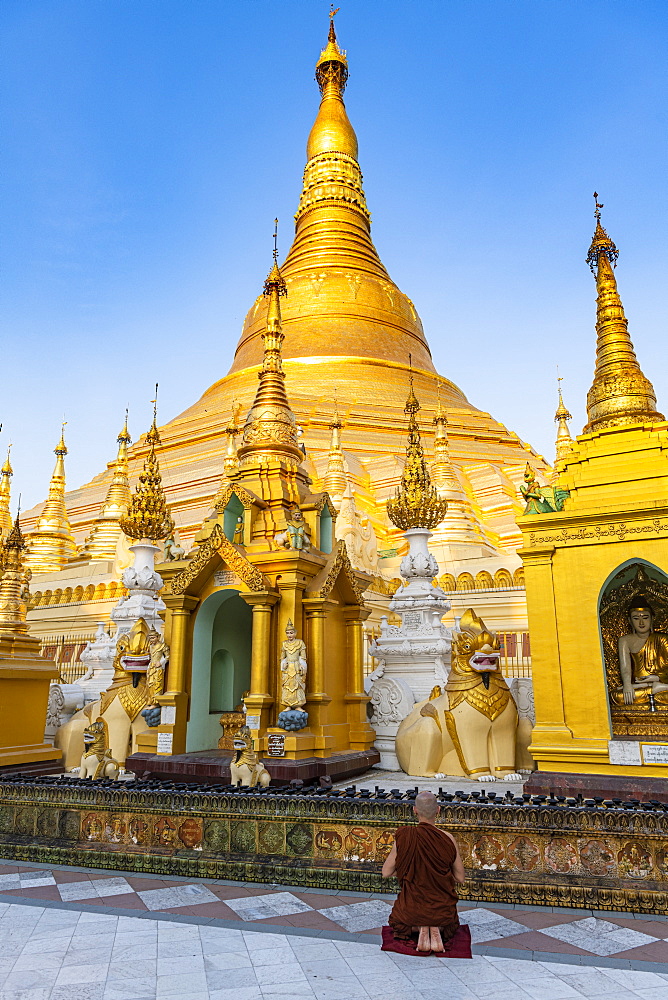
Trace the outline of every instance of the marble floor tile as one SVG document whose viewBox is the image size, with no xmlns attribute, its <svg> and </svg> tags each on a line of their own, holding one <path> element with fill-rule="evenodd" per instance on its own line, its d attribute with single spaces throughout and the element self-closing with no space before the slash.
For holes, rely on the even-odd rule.
<svg viewBox="0 0 668 1000">
<path fill-rule="evenodd" d="M 95 983 L 93 984 L 77 984 L 76 993 L 74 993 L 71 985 L 55 987 L 49 996 L 49 1000 L 104 1000 L 104 992 L 105 988 L 103 983 Z"/>
<path fill-rule="evenodd" d="M 157 950 L 158 959 L 164 958 L 189 957 L 202 955 L 202 944 L 198 934 L 197 936 L 189 936 L 184 939 L 175 938 L 166 940 L 158 937 Z"/>
<path fill-rule="evenodd" d="M 588 998 L 602 996 L 607 1000 L 607 996 L 618 988 L 619 984 L 603 971 L 584 966 L 577 966 L 577 971 L 562 978 L 570 985 Z M 535 973 L 538 979 L 538 972 Z"/>
<path fill-rule="evenodd" d="M 89 963 L 87 964 L 73 965 L 63 966 L 60 971 L 55 985 L 73 985 L 73 994 L 76 990 L 75 985 L 102 982 L 106 981 L 108 971 L 109 963 Z"/>
<path fill-rule="evenodd" d="M 205 972 L 204 958 L 201 953 L 199 955 L 191 956 L 176 956 L 169 958 L 162 958 L 158 955 L 157 964 L 157 974 L 159 977 L 173 974 L 188 973 L 201 973 Z"/>
<path fill-rule="evenodd" d="M 610 968 L 605 970 L 605 974 L 607 975 L 622 987 L 632 991 L 636 991 L 645 988 L 662 987 L 666 981 L 659 973 L 627 969 Z"/>
<path fill-rule="evenodd" d="M 39 988 L 27 990 L 21 990 L 17 991 L 12 989 L 5 990 L 0 988 L 0 1000 L 49 1000 L 52 995 L 51 991 L 47 988 Z"/>
<path fill-rule="evenodd" d="M 236 969 L 248 969 L 252 968 L 251 959 L 244 949 L 244 953 L 230 951 L 219 954 L 205 955 L 204 960 L 205 971 L 220 971 Z"/>
<path fill-rule="evenodd" d="M 508 980 L 506 983 L 484 983 L 470 984 L 465 988 L 472 992 L 477 1000 L 531 1000 L 530 995 L 522 989 L 515 985 Z M 543 1000 L 556 1000 L 556 998 L 552 998 L 550 992 L 546 992 Z M 552 985 L 551 979 L 548 985 Z M 578 994 L 578 1000 L 582 999 Z M 565 987 L 567 991 L 571 988 Z M 568 996 L 572 996 L 569 992 Z"/>
<path fill-rule="evenodd" d="M 599 956 L 607 956 L 655 942 L 658 939 L 637 931 L 594 917 L 590 917 L 541 929 L 541 933 L 565 942 Z"/>
<path fill-rule="evenodd" d="M 316 996 L 309 982 L 294 984 L 278 984 L 266 987 L 260 992 L 256 996 L 262 1000 L 316 1000 Z"/>
<path fill-rule="evenodd" d="M 57 952 L 47 952 L 43 953 L 29 954 L 21 953 L 15 960 L 11 960 L 11 971 L 16 972 L 26 970 L 54 969 L 59 970 L 63 961 L 63 957 L 61 953 Z M 10 971 L 8 968 L 6 974 Z"/>
<path fill-rule="evenodd" d="M 668 991 L 665 986 L 661 987 L 655 987 L 647 989 L 642 989 L 634 991 L 635 995 L 641 999 L 639 1000 L 665 1000 L 668 995 Z"/>
<path fill-rule="evenodd" d="M 534 1000 L 581 1000 L 582 993 L 571 985 L 569 980 L 554 976 L 533 979 L 528 977 L 522 984 L 522 988 Z"/>
<path fill-rule="evenodd" d="M 154 959 L 147 959 L 142 961 L 121 962 L 111 961 L 109 965 L 107 977 L 107 982 L 121 982 L 134 979 L 142 979 L 155 978 L 157 974 L 157 961 Z"/>
<path fill-rule="evenodd" d="M 526 926 L 485 908 L 481 907 L 466 912 L 462 922 L 468 924 L 471 932 L 471 939 L 474 944 L 481 943 L 527 932 Z"/>
<path fill-rule="evenodd" d="M 258 986 L 243 986 L 238 988 L 209 991 L 209 1000 L 262 1000 L 262 994 Z"/>
<path fill-rule="evenodd" d="M 149 910 L 157 910 L 196 905 L 200 903 L 207 903 L 216 902 L 217 898 L 206 886 L 197 884 L 187 884 L 185 885 L 162 889 L 141 891 L 137 894 L 142 900 Z"/>
<path fill-rule="evenodd" d="M 30 888 L 48 885 L 55 885 L 56 883 L 51 871 L 36 871 L 26 870 L 23 872 L 19 873 L 20 885 L 21 888 Z"/>
<path fill-rule="evenodd" d="M 274 916 L 283 916 L 300 913 L 311 912 L 312 908 L 304 903 L 290 892 L 279 892 L 271 894 L 237 898 L 224 900 L 227 905 L 244 920 L 249 921 L 267 918 Z"/>
<path fill-rule="evenodd" d="M 364 998 L 369 996 L 361 982 L 356 978 L 349 977 L 336 980 L 332 980 L 325 983 L 317 983 L 311 980 L 311 985 L 314 993 L 317 1000 L 353 1000 L 353 998 Z"/>
<path fill-rule="evenodd" d="M 276 948 L 271 948 L 253 949 L 252 942 L 248 945 L 248 954 L 253 968 L 258 967 L 274 965 L 293 965 L 301 963 L 300 957 L 287 944 Z"/>
<path fill-rule="evenodd" d="M 42 988 L 52 988 L 59 973 L 58 969 L 49 969 L 25 970 L 15 971 L 11 971 L 3 983 L 3 990 L 10 991 L 28 990 Z"/>
<path fill-rule="evenodd" d="M 290 945 L 292 939 L 283 934 L 274 933 L 268 934 L 259 933 L 252 931 L 242 931 L 242 935 L 247 947 L 251 948 L 255 951 L 264 948 L 273 948 Z"/>
<path fill-rule="evenodd" d="M 182 995 L 186 993 L 202 992 L 206 994 L 207 990 L 206 976 L 203 971 L 199 973 L 181 974 L 174 974 L 167 976 L 157 976 L 157 985 L 156 996 L 161 997 L 177 995 L 180 1000 Z"/>
<path fill-rule="evenodd" d="M 254 967 L 253 971 L 257 980 L 258 986 L 263 987 L 277 984 L 306 982 L 306 977 L 299 964 L 295 962 L 294 964 L 281 966 L 264 966 Z"/>
<path fill-rule="evenodd" d="M 146 977 L 138 977 L 133 980 L 107 980 L 104 986 L 104 1000 L 135 1000 L 137 996 L 150 997 L 156 997 L 156 976 Z M 73 997 L 72 1000 L 78 1000 L 78 998 Z"/>
<path fill-rule="evenodd" d="M 354 932 L 367 930 L 385 925 L 389 917 L 392 907 L 387 903 L 381 900 L 368 900 L 347 906 L 337 906 L 321 909 L 319 913 L 338 924 L 347 931 Z"/>
<path fill-rule="evenodd" d="M 341 956 L 337 959 L 308 960 L 306 961 L 300 960 L 300 966 L 308 979 L 316 979 L 322 981 L 328 979 L 338 979 L 350 977 L 353 971 L 346 961 Z M 359 978 L 365 979 L 364 975 Z"/>
</svg>

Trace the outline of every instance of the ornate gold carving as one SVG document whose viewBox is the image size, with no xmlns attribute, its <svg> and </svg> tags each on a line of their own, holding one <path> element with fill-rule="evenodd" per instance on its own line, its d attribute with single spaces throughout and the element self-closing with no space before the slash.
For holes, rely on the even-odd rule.
<svg viewBox="0 0 668 1000">
<path fill-rule="evenodd" d="M 257 500 L 242 485 L 226 482 L 221 487 L 214 501 L 214 509 L 219 511 L 224 510 L 233 495 L 235 495 L 246 511 L 249 510 Z"/>
<path fill-rule="evenodd" d="M 364 588 L 358 580 L 347 553 L 346 546 L 344 540 L 339 540 L 337 544 L 336 555 L 333 561 L 325 579 L 317 593 L 318 598 L 328 598 L 341 572 L 345 575 L 353 590 L 359 603 L 363 603 Z"/>
<path fill-rule="evenodd" d="M 0 581 L 0 630 L 4 632 L 27 633 L 28 627 L 26 618 L 27 612 L 27 602 L 29 598 L 29 583 L 32 572 L 24 567 L 23 556 L 26 546 L 20 527 L 18 513 L 13 526 L 4 540 L 0 552 L 0 570 L 2 574 Z"/>
<path fill-rule="evenodd" d="M 544 535 L 531 531 L 529 539 L 529 546 L 542 545 L 552 543 L 561 543 L 591 541 L 604 541 L 612 537 L 623 542 L 628 536 L 648 534 L 663 534 L 668 532 L 668 522 L 664 522 L 659 518 L 654 518 L 650 523 L 630 524 L 626 521 L 609 524 L 606 528 L 599 525 L 593 525 L 589 528 L 583 527 L 570 532 L 566 527 L 557 533 L 549 535 Z"/>
<path fill-rule="evenodd" d="M 406 458 L 401 480 L 396 497 L 387 501 L 387 514 L 392 523 L 404 531 L 414 528 L 435 528 L 445 518 L 447 510 L 447 502 L 440 499 L 435 488 L 431 482 L 421 443 L 419 426 L 417 422 L 416 415 L 420 407 L 413 390 L 413 375 L 410 371 L 410 389 L 404 412 L 408 415 L 408 443 L 406 449 Z"/>
<path fill-rule="evenodd" d="M 243 553 L 227 539 L 220 524 L 216 524 L 208 538 L 198 549 L 195 555 L 189 562 L 188 566 L 174 577 L 171 584 L 171 594 L 176 595 L 184 594 L 190 583 L 195 580 L 217 552 L 226 563 L 253 592 L 265 589 L 266 582 L 260 570 L 251 564 Z"/>
<path fill-rule="evenodd" d="M 120 520 L 121 527 L 125 534 L 134 539 L 149 539 L 154 542 L 168 537 L 175 529 L 167 504 L 155 449 L 160 442 L 160 438 L 156 422 L 156 409 L 154 403 L 154 416 L 152 425 L 146 437 L 146 442 L 149 446 L 149 451 L 127 514 Z"/>
</svg>

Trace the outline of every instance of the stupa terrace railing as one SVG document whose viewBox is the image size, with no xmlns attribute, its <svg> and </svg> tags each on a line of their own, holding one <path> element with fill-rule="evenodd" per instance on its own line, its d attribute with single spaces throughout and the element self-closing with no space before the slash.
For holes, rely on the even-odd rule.
<svg viewBox="0 0 668 1000">
<path fill-rule="evenodd" d="M 82 678 L 89 668 L 79 658 L 89 642 L 94 640 L 95 634 L 76 634 L 45 635 L 40 637 L 41 645 L 41 654 L 45 659 L 54 660 L 59 670 L 58 683 L 73 683 Z"/>
<path fill-rule="evenodd" d="M 115 782 L 4 775 L 0 781 L 0 856 L 19 860 L 173 875 L 301 885 L 346 891 L 396 892 L 396 882 L 381 878 L 380 867 L 391 848 L 397 826 L 415 821 L 411 806 L 418 790 L 336 789 L 276 787 L 249 789 L 158 781 Z M 460 898 L 481 901 L 632 911 L 638 913 L 665 913 L 668 906 L 668 802 L 538 795 L 503 795 L 483 788 L 470 793 L 439 791 L 442 824 L 457 837 L 468 874 Z"/>
</svg>

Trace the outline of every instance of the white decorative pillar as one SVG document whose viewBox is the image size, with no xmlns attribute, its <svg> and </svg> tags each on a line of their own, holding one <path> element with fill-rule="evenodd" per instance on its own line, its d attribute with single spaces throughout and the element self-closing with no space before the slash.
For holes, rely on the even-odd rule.
<svg viewBox="0 0 668 1000">
<path fill-rule="evenodd" d="M 400 566 L 400 573 L 405 583 L 394 596 L 389 609 L 401 617 L 401 625 L 390 625 L 385 617 L 381 621 L 381 635 L 370 647 L 370 653 L 381 661 L 381 666 L 374 672 L 369 694 L 373 710 L 370 722 L 377 734 L 376 747 L 381 755 L 380 767 L 400 770 L 394 747 L 397 731 L 401 722 L 411 710 L 415 702 L 427 699 L 435 686 L 444 687 L 449 672 L 451 632 L 440 620 L 451 607 L 443 590 L 431 582 L 438 572 L 438 564 L 427 546 L 432 533 L 427 528 L 413 528 L 404 532 L 410 547 Z"/>
</svg>

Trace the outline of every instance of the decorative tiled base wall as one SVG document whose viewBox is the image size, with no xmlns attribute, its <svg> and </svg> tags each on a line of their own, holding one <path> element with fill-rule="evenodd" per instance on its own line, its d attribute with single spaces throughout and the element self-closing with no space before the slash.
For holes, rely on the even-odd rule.
<svg viewBox="0 0 668 1000">
<path fill-rule="evenodd" d="M 380 867 L 391 848 L 396 826 L 414 822 L 411 800 L 331 795 L 192 791 L 35 780 L 0 782 L 0 856 L 25 860 L 130 871 L 364 891 L 396 891 L 395 881 L 382 879 Z M 458 840 L 469 879 L 459 892 L 463 899 L 510 903 L 550 905 L 665 913 L 668 908 L 668 813 L 660 807 L 631 808 L 516 802 L 442 801 L 441 822 Z"/>
</svg>

